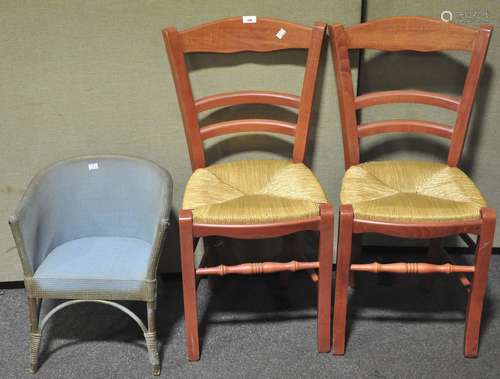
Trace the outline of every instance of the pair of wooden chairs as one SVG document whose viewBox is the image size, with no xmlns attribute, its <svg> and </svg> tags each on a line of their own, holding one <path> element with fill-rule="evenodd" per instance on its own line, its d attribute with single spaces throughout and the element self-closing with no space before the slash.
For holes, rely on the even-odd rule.
<svg viewBox="0 0 500 379">
<path fill-rule="evenodd" d="M 184 125 L 193 173 L 186 186 L 183 204 L 179 215 L 186 340 L 188 360 L 200 359 L 196 295 L 196 277 L 204 275 L 253 274 L 303 270 L 319 270 L 318 275 L 312 275 L 318 282 L 317 346 L 320 353 L 331 349 L 331 294 L 333 239 L 333 209 L 314 174 L 303 164 L 317 76 L 325 34 L 328 29 L 335 70 L 342 129 L 346 172 L 341 189 L 334 314 L 333 319 L 333 354 L 344 355 L 349 276 L 358 271 L 425 274 L 434 273 L 456 273 L 463 284 L 469 287 L 469 300 L 466 313 L 465 357 L 477 357 L 480 322 L 495 225 L 495 211 L 487 206 L 479 191 L 468 177 L 458 168 L 474 99 L 492 28 L 489 24 L 476 29 L 420 17 L 396 17 L 372 21 L 350 27 L 320 23 L 308 27 L 274 19 L 236 17 L 206 24 L 182 31 L 169 27 L 163 33 Z M 375 49 L 385 51 L 411 50 L 421 52 L 457 50 L 472 54 L 461 98 L 418 90 L 385 91 L 356 96 L 353 87 L 349 54 L 350 49 Z M 301 96 L 265 91 L 245 91 L 219 94 L 194 100 L 185 56 L 194 53 L 270 52 L 288 49 L 308 50 Z M 194 249 L 200 237 L 219 236 L 247 239 L 278 237 L 307 230 L 319 233 L 318 261 L 270 262 L 195 268 Z M 469 266 L 424 263 L 358 264 L 351 262 L 352 243 L 362 233 L 376 233 L 407 238 L 427 239 L 431 241 L 430 256 L 434 259 L 441 251 L 440 238 L 458 233 L 475 251 L 474 264 Z M 421 161 L 389 161 L 360 163 L 359 139 L 378 134 L 395 132 L 424 133 L 451 140 L 447 164 Z M 278 133 L 293 137 L 293 160 L 249 160 L 207 165 L 204 152 L 204 141 L 217 136 L 241 132 Z M 362 124 L 357 123 L 357 111 L 363 108 L 390 103 L 419 103 L 447 109 L 457 113 L 454 127 L 421 120 L 393 120 Z M 200 127 L 198 117 L 199 112 L 242 104 L 264 104 L 297 109 L 297 123 L 265 119 L 242 119 L 220 122 Z M 468 234 L 479 236 L 476 245 Z"/>
</svg>

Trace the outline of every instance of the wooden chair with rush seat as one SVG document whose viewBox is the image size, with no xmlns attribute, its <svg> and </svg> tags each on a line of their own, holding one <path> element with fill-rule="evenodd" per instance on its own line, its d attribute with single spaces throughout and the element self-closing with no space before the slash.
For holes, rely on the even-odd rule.
<svg viewBox="0 0 500 379">
<path fill-rule="evenodd" d="M 337 258 L 337 269 L 333 326 L 334 330 L 333 352 L 337 355 L 345 354 L 345 341 L 349 277 L 352 272 L 389 272 L 405 274 L 455 273 L 463 284 L 469 288 L 466 316 L 464 353 L 466 357 L 476 357 L 478 353 L 479 331 L 496 219 L 495 210 L 488 207 L 480 192 L 466 174 L 457 167 L 460 161 L 474 99 L 487 50 L 492 26 L 484 25 L 477 29 L 420 17 L 393 17 L 368 22 L 350 27 L 331 25 L 329 31 L 336 77 L 341 119 L 346 172 L 342 184 Z M 353 88 L 348 53 L 350 49 L 374 49 L 388 52 L 406 50 L 421 52 L 453 50 L 470 53 L 471 57 L 461 97 L 454 97 L 439 93 L 413 90 L 397 90 L 376 92 L 355 96 Z M 353 238 L 364 233 L 378 233 L 398 237 L 430 240 L 429 257 L 436 258 L 444 252 L 439 242 L 444 236 L 458 235 L 475 250 L 474 265 L 416 263 L 368 264 L 351 264 L 351 250 Z M 359 139 L 382 133 L 395 132 L 424 133 L 451 140 L 447 164 L 422 161 L 375 161 L 360 163 Z M 420 120 L 395 120 L 358 124 L 355 111 L 363 108 L 391 103 L 419 103 L 443 108 L 457 112 L 455 127 Z M 475 244 L 470 234 L 479 236 Z"/>
<path fill-rule="evenodd" d="M 258 17 L 252 23 L 244 23 L 241 16 L 208 23 L 180 32 L 168 26 L 163 33 L 184 125 L 193 173 L 186 186 L 182 208 L 179 215 L 186 340 L 188 359 L 197 361 L 200 357 L 196 293 L 196 275 L 257 274 L 286 271 L 319 269 L 317 332 L 317 343 L 319 352 L 329 352 L 331 340 L 331 285 L 333 245 L 333 212 L 319 183 L 312 172 L 303 164 L 317 76 L 326 24 L 319 24 L 309 27 L 278 20 Z M 245 91 L 219 94 L 194 100 L 185 57 L 191 53 L 236 53 L 247 51 L 264 53 L 289 49 L 308 50 L 301 96 L 265 91 Z M 257 239 L 283 236 L 310 229 L 319 233 L 319 256 L 317 262 L 280 262 L 248 263 L 240 265 L 194 268 L 194 248 L 199 237 L 220 236 L 247 239 Z M 238 132 L 255 132 L 278 133 L 294 137 L 292 160 L 243 160 L 206 166 L 203 142 L 208 138 Z M 298 109 L 297 123 L 265 119 L 243 119 L 221 122 L 199 128 L 198 112 L 240 104 L 267 104 Z"/>
</svg>

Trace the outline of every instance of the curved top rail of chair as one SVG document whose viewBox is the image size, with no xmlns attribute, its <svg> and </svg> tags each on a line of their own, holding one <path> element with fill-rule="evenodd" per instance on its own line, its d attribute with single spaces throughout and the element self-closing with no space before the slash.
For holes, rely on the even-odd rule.
<svg viewBox="0 0 500 379">
<path fill-rule="evenodd" d="M 309 48 L 310 44 L 312 28 L 302 25 L 276 19 L 256 17 L 256 23 L 244 23 L 242 17 L 233 17 L 222 20 L 208 23 L 185 30 L 179 32 L 182 46 L 184 53 L 204 52 L 223 53 L 232 53 L 248 51 L 257 52 L 268 52 L 286 49 L 305 49 Z M 285 34 L 281 38 L 276 35 L 281 29 L 285 30 Z"/>
<path fill-rule="evenodd" d="M 430 18 L 414 16 L 401 16 L 373 20 L 359 24 L 346 29 L 347 44 L 349 49 L 375 49 L 385 51 L 413 50 L 423 52 L 446 50 L 472 51 L 478 33 L 478 29 L 467 27 Z"/>
</svg>

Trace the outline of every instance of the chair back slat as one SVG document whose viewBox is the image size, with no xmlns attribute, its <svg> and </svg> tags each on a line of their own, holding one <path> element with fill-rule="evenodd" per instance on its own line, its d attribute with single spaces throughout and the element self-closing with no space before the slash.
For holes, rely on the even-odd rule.
<svg viewBox="0 0 500 379">
<path fill-rule="evenodd" d="M 223 93 L 209 96 L 196 100 L 195 103 L 196 109 L 198 113 L 208 110 L 221 107 L 245 104 L 267 104 L 279 106 L 284 106 L 299 109 L 300 97 L 291 94 L 274 92 L 252 91 L 239 91 L 237 92 Z"/>
<path fill-rule="evenodd" d="M 200 129 L 201 136 L 203 140 L 226 134 L 257 131 L 282 134 L 291 136 L 295 136 L 297 127 L 296 124 L 277 120 L 259 119 L 242 119 L 238 120 L 234 120 L 215 123 L 205 126 Z"/>
<path fill-rule="evenodd" d="M 382 91 L 374 92 L 355 97 L 355 103 L 356 109 L 360 109 L 373 106 L 379 105 L 399 103 L 415 103 L 435 106 L 454 111 L 457 111 L 460 103 L 460 99 L 439 93 L 425 91 L 411 90 L 391 90 L 387 91 Z"/>
<path fill-rule="evenodd" d="M 362 124 L 358 125 L 357 133 L 360 138 L 384 133 L 394 133 L 401 132 L 433 135 L 444 138 L 451 139 L 452 135 L 452 128 L 449 126 L 433 122 L 417 120 L 389 120 L 387 121 L 381 121 Z"/>
</svg>

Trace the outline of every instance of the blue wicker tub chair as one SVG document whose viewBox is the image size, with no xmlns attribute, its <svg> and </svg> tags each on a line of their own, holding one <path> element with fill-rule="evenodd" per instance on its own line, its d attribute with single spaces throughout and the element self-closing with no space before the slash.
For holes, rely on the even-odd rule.
<svg viewBox="0 0 500 379">
<path fill-rule="evenodd" d="M 62 161 L 42 171 L 33 179 L 9 222 L 21 260 L 28 299 L 31 328 L 31 371 L 36 373 L 38 366 L 38 354 L 42 332 L 50 317 L 60 310 L 72 304 L 83 302 L 94 302 L 110 305 L 126 313 L 138 324 L 144 334 L 150 361 L 153 367 L 153 374 L 160 374 L 155 323 L 156 299 L 156 273 L 163 239 L 168 223 L 172 193 L 172 181 L 168 172 L 150 161 L 125 156 L 106 155 L 81 157 Z M 145 301 L 147 305 L 147 324 L 125 306 L 115 301 Z M 63 299 L 67 300 L 52 308 L 42 319 L 39 311 L 42 299 Z"/>
</svg>

